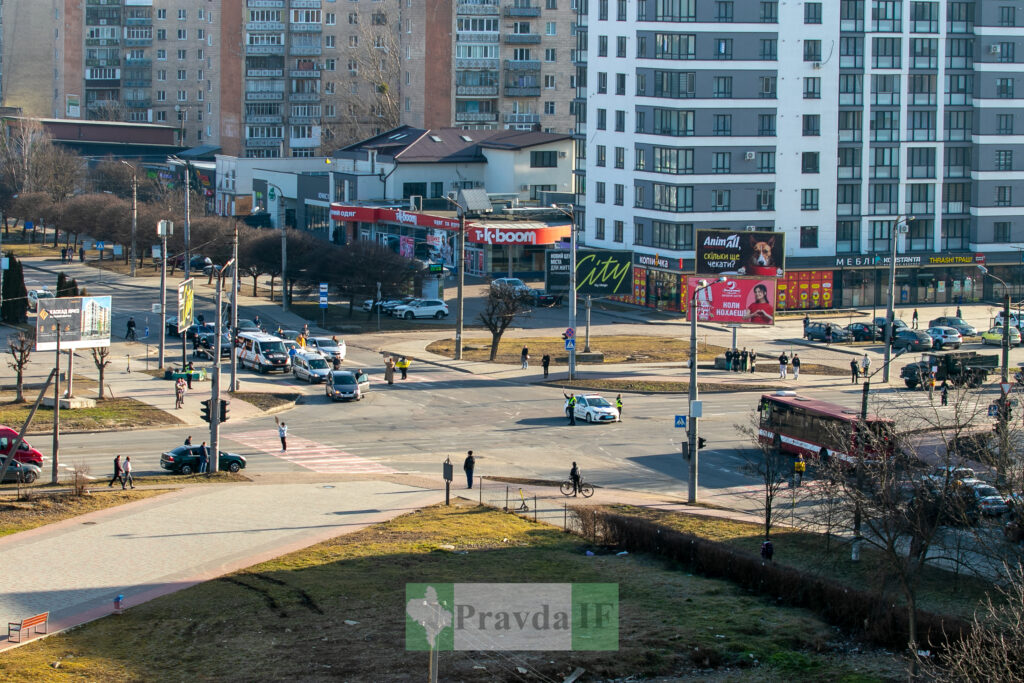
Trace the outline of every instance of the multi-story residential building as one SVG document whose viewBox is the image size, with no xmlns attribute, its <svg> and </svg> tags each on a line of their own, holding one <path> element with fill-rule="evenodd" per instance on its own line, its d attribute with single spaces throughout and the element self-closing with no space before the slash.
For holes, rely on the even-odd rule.
<svg viewBox="0 0 1024 683">
<path fill-rule="evenodd" d="M 685 304 L 685 273 L 692 272 L 696 228 L 772 228 L 786 235 L 787 276 L 780 284 L 780 303 L 788 308 L 862 304 L 880 301 L 888 284 L 887 267 L 894 226 L 907 219 L 908 233 L 898 239 L 897 302 L 954 301 L 991 293 L 991 279 L 983 279 L 975 264 L 983 262 L 998 276 L 1022 290 L 1021 255 L 1024 227 L 1018 216 L 1022 198 L 1020 64 L 1016 57 L 1024 17 L 1018 3 L 959 0 L 841 0 L 837 2 L 697 0 L 593 0 L 586 13 L 588 81 L 576 83 L 586 99 L 586 243 L 599 247 L 635 250 L 634 302 L 676 309 Z"/>
</svg>

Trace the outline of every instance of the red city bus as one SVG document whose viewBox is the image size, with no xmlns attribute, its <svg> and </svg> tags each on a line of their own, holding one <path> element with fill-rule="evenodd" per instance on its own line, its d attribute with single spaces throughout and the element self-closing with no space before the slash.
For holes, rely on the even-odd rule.
<svg viewBox="0 0 1024 683">
<path fill-rule="evenodd" d="M 863 427 L 859 412 L 831 402 L 799 396 L 789 390 L 762 395 L 758 408 L 760 413 L 759 439 L 762 443 L 772 445 L 776 451 L 825 460 L 834 457 L 851 464 L 856 462 L 859 436 Z M 884 455 L 887 459 L 895 454 L 895 434 L 893 421 L 869 414 L 866 424 L 872 435 L 864 441 L 864 458 L 875 460 Z"/>
</svg>

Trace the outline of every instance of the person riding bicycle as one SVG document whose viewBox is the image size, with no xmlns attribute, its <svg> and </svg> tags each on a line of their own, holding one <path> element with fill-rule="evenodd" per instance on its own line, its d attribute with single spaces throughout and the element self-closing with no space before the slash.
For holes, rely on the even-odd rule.
<svg viewBox="0 0 1024 683">
<path fill-rule="evenodd" d="M 126 339 L 134 341 L 136 338 L 136 323 L 133 317 L 129 317 L 127 322 L 127 326 Z"/>
<path fill-rule="evenodd" d="M 581 474 L 576 462 L 574 461 L 569 475 L 573 485 L 573 496 L 576 496 L 580 490 L 581 486 Z"/>
</svg>

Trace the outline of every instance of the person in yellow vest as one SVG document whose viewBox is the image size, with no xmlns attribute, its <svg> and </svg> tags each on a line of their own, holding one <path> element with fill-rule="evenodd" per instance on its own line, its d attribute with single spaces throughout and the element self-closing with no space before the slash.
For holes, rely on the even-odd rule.
<svg viewBox="0 0 1024 683">
<path fill-rule="evenodd" d="M 623 404 L 621 394 L 618 394 L 616 397 L 615 403 L 618 413 L 618 419 L 617 421 L 621 422 L 622 416 Z"/>
<path fill-rule="evenodd" d="M 296 342 L 299 346 L 301 348 L 305 348 L 306 344 L 306 337 L 301 334 L 299 334 L 296 338 Z"/>
<path fill-rule="evenodd" d="M 794 484 L 797 488 L 801 485 L 803 476 L 806 469 L 806 461 L 802 455 L 798 455 L 794 465 Z"/>
<path fill-rule="evenodd" d="M 403 380 L 407 379 L 407 375 L 408 369 L 411 363 L 406 357 L 402 356 L 396 364 L 396 366 L 401 372 L 401 379 Z"/>
</svg>

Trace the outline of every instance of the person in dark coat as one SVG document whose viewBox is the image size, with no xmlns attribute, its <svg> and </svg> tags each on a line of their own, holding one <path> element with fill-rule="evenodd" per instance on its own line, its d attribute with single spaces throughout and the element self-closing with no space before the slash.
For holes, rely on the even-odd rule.
<svg viewBox="0 0 1024 683">
<path fill-rule="evenodd" d="M 572 481 L 573 489 L 573 496 L 576 497 L 580 489 L 581 479 L 581 474 L 576 462 L 573 461 L 570 473 L 570 480 Z"/>
<path fill-rule="evenodd" d="M 549 354 L 545 354 L 542 358 L 543 375 L 546 380 L 549 375 L 549 370 L 551 359 Z"/>
<path fill-rule="evenodd" d="M 851 383 L 859 384 L 859 367 L 856 359 L 852 359 L 850 363 L 851 373 Z"/>
<path fill-rule="evenodd" d="M 464 468 L 467 478 L 467 489 L 473 489 L 473 480 L 475 464 L 475 459 L 473 455 L 473 451 L 469 450 L 466 458 L 464 462 Z"/>
<path fill-rule="evenodd" d="M 731 349 L 727 349 L 724 354 L 725 358 L 725 367 L 726 371 L 730 371 L 731 369 L 733 358 L 733 353 Z"/>
<path fill-rule="evenodd" d="M 757 355 L 755 350 L 751 349 L 749 356 L 749 362 L 750 372 L 753 373 L 756 371 L 756 365 Z"/>
<path fill-rule="evenodd" d="M 204 473 L 208 472 L 209 462 L 209 452 L 205 441 L 203 441 L 199 448 L 199 473 Z"/>
<path fill-rule="evenodd" d="M 740 372 L 741 368 L 741 354 L 738 349 L 733 349 L 733 372 Z"/>
<path fill-rule="evenodd" d="M 121 457 L 118 453 L 114 460 L 114 473 L 112 478 L 108 484 L 110 488 L 115 481 L 120 481 L 122 474 Z"/>
<path fill-rule="evenodd" d="M 749 353 L 745 347 L 744 347 L 740 355 L 741 367 L 741 371 L 746 372 L 748 367 Z"/>
</svg>

